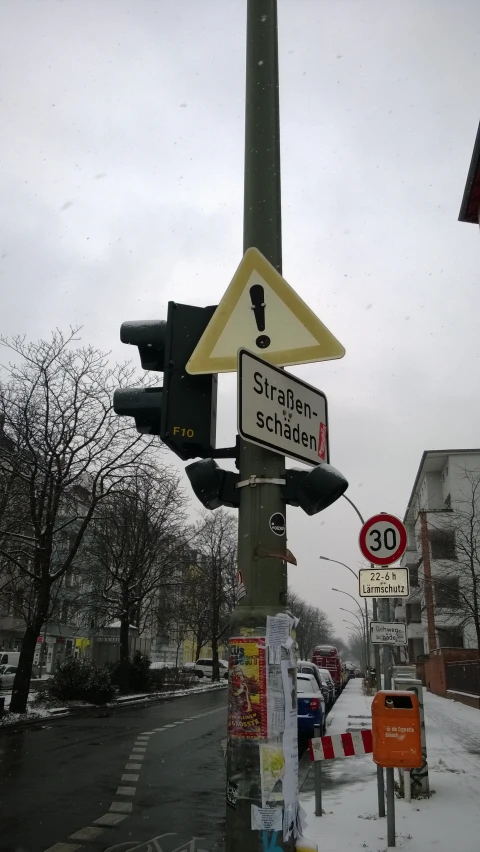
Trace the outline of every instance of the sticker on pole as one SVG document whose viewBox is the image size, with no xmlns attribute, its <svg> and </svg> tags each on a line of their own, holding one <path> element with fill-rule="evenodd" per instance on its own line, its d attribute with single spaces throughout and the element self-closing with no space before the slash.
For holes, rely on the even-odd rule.
<svg viewBox="0 0 480 852">
<path fill-rule="evenodd" d="M 381 513 L 370 518 L 362 527 L 359 537 L 359 544 L 362 554 L 366 560 L 376 565 L 383 566 L 392 564 L 401 558 L 406 548 L 407 542 L 407 535 L 406 530 L 402 522 L 394 516 L 386 513 Z"/>
</svg>

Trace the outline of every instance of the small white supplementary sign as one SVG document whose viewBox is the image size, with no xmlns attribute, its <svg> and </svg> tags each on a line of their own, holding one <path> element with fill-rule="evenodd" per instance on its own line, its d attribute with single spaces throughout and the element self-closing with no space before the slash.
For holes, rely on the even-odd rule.
<svg viewBox="0 0 480 852">
<path fill-rule="evenodd" d="M 384 622 L 374 622 L 370 622 L 371 642 L 374 644 L 382 644 L 403 645 L 407 645 L 406 627 L 406 623 L 402 622 L 394 622 L 390 623 Z"/>
<path fill-rule="evenodd" d="M 410 594 L 409 583 L 409 574 L 407 568 L 373 568 L 359 570 L 359 595 L 362 597 L 389 598 L 406 597 Z"/>
<path fill-rule="evenodd" d="M 282 809 L 279 807 L 259 807 L 255 805 L 251 805 L 251 830 L 282 831 L 283 820 Z"/>
</svg>

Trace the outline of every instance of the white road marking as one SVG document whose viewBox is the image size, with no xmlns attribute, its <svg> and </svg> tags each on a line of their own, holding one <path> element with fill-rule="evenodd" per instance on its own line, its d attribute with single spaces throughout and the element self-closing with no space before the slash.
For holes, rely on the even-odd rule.
<svg viewBox="0 0 480 852">
<path fill-rule="evenodd" d="M 74 833 L 70 835 L 70 838 L 76 840 L 88 841 L 92 840 L 102 833 L 103 833 L 104 829 L 100 827 L 87 826 Z"/>
<path fill-rule="evenodd" d="M 123 774 L 121 778 L 122 783 L 123 782 L 137 782 L 140 775 L 136 774 Z"/>
<path fill-rule="evenodd" d="M 125 767 L 125 769 L 130 770 L 139 770 L 143 767 L 141 763 L 127 763 Z"/>
<path fill-rule="evenodd" d="M 82 847 L 80 844 L 76 844 L 66 843 L 61 842 L 54 845 L 43 851 L 46 852 L 74 852 Z"/>
<path fill-rule="evenodd" d="M 136 793 L 136 788 L 132 786 L 119 786 L 116 792 L 117 795 L 134 796 Z"/>
<path fill-rule="evenodd" d="M 132 753 L 129 758 L 129 760 L 136 761 L 143 761 L 144 757 L 144 754 L 138 753 Z"/>
<path fill-rule="evenodd" d="M 156 731 L 149 731 L 147 732 L 143 732 L 141 735 L 141 736 L 150 735 Z"/>
<path fill-rule="evenodd" d="M 114 801 L 110 807 L 108 811 L 115 813 L 122 813 L 127 814 L 132 812 L 133 805 L 129 802 L 118 802 Z M 53 850 L 46 850 L 46 852 L 53 852 Z M 59 852 L 63 852 L 60 849 Z"/>
<path fill-rule="evenodd" d="M 132 747 L 132 752 L 136 752 L 137 751 L 140 753 L 145 753 L 146 751 L 146 747 L 143 747 L 134 745 L 133 749 Z"/>
<path fill-rule="evenodd" d="M 175 726 L 175 723 L 171 723 L 173 724 L 168 724 L 163 727 L 165 728 L 171 728 Z"/>
<path fill-rule="evenodd" d="M 160 732 L 166 729 L 164 727 L 160 727 L 160 728 L 155 729 L 155 732 Z"/>
<path fill-rule="evenodd" d="M 108 826 L 109 827 L 116 825 L 128 817 L 125 813 L 125 815 L 114 813 L 107 813 L 94 821 L 94 825 Z"/>
</svg>

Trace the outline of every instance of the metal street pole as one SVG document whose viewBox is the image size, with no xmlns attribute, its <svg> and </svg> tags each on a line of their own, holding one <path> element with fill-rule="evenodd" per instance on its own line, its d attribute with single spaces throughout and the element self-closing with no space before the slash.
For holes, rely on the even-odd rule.
<svg viewBox="0 0 480 852">
<path fill-rule="evenodd" d="M 385 797 L 383 767 L 377 766 L 377 779 L 378 809 L 380 817 L 385 817 Z M 381 681 L 380 648 L 376 643 L 374 649 L 375 675 L 376 687 L 377 691 L 381 689 Z M 365 609 L 367 624 L 367 641 L 368 643 L 366 655 L 366 683 L 370 686 L 370 639 L 368 629 L 368 608 L 367 599 L 365 599 Z M 325 561 L 331 561 L 341 565 L 353 574 L 358 582 L 358 575 L 345 563 L 323 556 L 318 557 Z M 353 507 L 363 526 L 364 520 L 357 506 L 343 493 L 343 498 Z M 372 598 L 373 616 L 373 620 L 376 621 L 378 617 L 377 599 Z M 375 566 L 371 565 L 372 570 Z"/>
<path fill-rule="evenodd" d="M 394 769 L 386 768 L 386 790 L 387 812 L 387 843 L 388 847 L 395 847 L 396 843 L 395 834 L 395 797 L 394 774 Z M 391 651 L 389 645 L 383 645 L 384 675 L 384 690 L 391 690 L 392 686 Z M 390 614 L 389 599 L 382 600 L 382 620 L 388 622 L 390 618 Z"/>
<path fill-rule="evenodd" d="M 280 154 L 277 0 L 248 0 L 247 7 L 245 146 L 244 212 L 244 251 L 251 247 L 257 247 L 278 271 L 282 270 Z M 231 636 L 265 637 L 266 632 L 266 617 L 285 610 L 287 599 L 286 537 L 281 539 L 270 529 L 269 518 L 276 513 L 286 514 L 281 492 L 285 468 L 284 457 L 253 444 L 241 441 L 239 452 L 240 481 L 257 480 L 256 484 L 240 488 L 238 542 L 238 566 L 242 573 L 247 594 L 237 605 L 231 620 Z M 262 852 L 265 848 L 263 835 L 273 833 L 251 829 L 252 806 L 262 807 L 259 739 L 234 737 L 229 734 L 227 752 L 227 784 L 236 791 L 234 796 L 227 796 L 226 852 Z M 283 832 L 279 831 L 272 849 L 285 850 L 294 849 L 294 840 L 283 841 Z M 269 744 L 282 745 L 282 735 L 268 739 Z M 235 701 L 231 677 L 229 685 L 229 705 Z"/>
</svg>

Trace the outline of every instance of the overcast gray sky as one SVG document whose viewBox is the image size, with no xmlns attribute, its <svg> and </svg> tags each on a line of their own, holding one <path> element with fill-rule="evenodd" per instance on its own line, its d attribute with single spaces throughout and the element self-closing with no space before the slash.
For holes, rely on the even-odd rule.
<svg viewBox="0 0 480 852">
<path fill-rule="evenodd" d="M 478 383 L 480 336 L 479 239 L 477 227 L 456 222 L 479 118 L 478 96 L 480 4 L 475 0 L 279 0 L 281 94 L 284 276 L 345 346 L 345 359 L 291 370 L 327 393 L 330 409 L 331 462 L 349 478 L 349 494 L 365 516 L 388 510 L 402 517 L 423 449 L 479 446 L 480 409 Z M 0 83 L 2 137 L 0 143 L 0 332 L 43 336 L 56 325 L 83 324 L 83 339 L 110 351 L 122 361 L 128 354 L 119 342 L 119 326 L 124 319 L 164 317 L 168 299 L 203 305 L 218 302 L 242 257 L 242 220 L 245 1 L 234 0 L 0 0 Z M 317 560 L 321 553 L 359 567 L 358 520 L 344 500 L 312 519 L 297 509 L 288 510 L 289 544 L 299 563 L 289 569 L 292 586 L 309 601 L 325 609 L 344 638 L 347 631 L 340 608 L 347 599 L 330 591 L 332 585 L 354 594 L 354 577 Z M 232 444 L 235 431 L 235 379 L 230 375 L 221 379 L 219 445 Z"/>
</svg>

